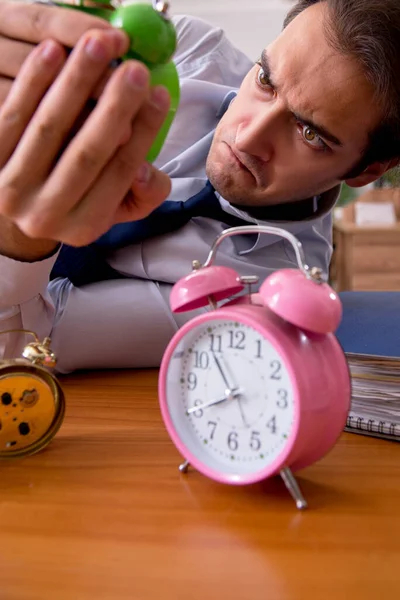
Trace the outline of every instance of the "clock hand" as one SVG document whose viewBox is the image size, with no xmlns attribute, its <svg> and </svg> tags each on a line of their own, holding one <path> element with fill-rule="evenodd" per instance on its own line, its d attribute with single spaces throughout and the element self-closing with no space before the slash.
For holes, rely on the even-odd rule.
<svg viewBox="0 0 400 600">
<path fill-rule="evenodd" d="M 238 394 L 236 397 L 238 404 L 239 409 L 243 423 L 246 428 L 249 428 L 250 425 L 248 423 L 246 419 L 241 401 L 240 396 L 241 394 L 238 393 Z"/>
<path fill-rule="evenodd" d="M 223 370 L 220 362 L 214 351 L 213 350 L 211 351 L 215 362 L 219 371 L 226 386 L 227 390 L 231 390 L 232 389 L 228 382 L 227 378 Z"/>
<path fill-rule="evenodd" d="M 222 398 L 212 400 L 206 403 L 196 405 L 186 410 L 186 414 L 188 415 L 198 411 L 226 401 L 228 400 L 235 399 L 237 395 L 242 393 L 241 389 L 236 388 L 233 390 L 226 390 L 226 395 Z"/>
<path fill-rule="evenodd" d="M 213 350 L 211 350 L 215 362 L 224 382 L 226 386 L 226 394 L 231 389 L 228 381 L 223 369 L 220 361 Z M 246 428 L 250 427 L 246 420 L 243 409 L 240 399 L 240 394 L 237 392 L 233 397 L 237 397 L 239 409 L 243 423 L 243 424 Z"/>
</svg>

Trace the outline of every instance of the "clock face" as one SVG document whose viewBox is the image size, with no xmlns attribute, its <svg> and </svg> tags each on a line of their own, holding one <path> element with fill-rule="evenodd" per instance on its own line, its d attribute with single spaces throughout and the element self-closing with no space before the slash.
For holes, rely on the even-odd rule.
<svg viewBox="0 0 400 600">
<path fill-rule="evenodd" d="M 293 426 L 295 413 L 294 392 L 285 361 L 270 341 L 254 328 L 241 322 L 218 319 L 211 319 L 191 329 L 179 342 L 175 348 L 168 366 L 166 381 L 166 395 L 169 414 L 175 431 L 180 441 L 200 463 L 215 472 L 232 476 L 246 476 L 265 469 L 278 458 L 288 445 Z"/>
<path fill-rule="evenodd" d="M 47 382 L 35 375 L 17 371 L 0 376 L 0 457 L 9 454 L 28 453 L 54 426 L 54 421 L 56 414 L 56 403 L 51 388 Z"/>
</svg>

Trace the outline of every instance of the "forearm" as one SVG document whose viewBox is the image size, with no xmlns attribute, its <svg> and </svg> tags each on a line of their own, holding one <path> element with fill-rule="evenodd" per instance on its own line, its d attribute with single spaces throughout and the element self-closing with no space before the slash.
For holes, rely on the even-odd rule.
<svg viewBox="0 0 400 600">
<path fill-rule="evenodd" d="M 0 254 L 18 261 L 29 262 L 33 262 L 48 257 L 54 252 L 58 245 L 57 241 L 41 239 L 33 239 L 26 236 L 10 221 L 0 215 Z"/>
</svg>

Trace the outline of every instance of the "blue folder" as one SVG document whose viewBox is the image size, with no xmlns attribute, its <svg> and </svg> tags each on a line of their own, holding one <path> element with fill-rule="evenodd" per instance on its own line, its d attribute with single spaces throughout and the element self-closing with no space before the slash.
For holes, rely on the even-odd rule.
<svg viewBox="0 0 400 600">
<path fill-rule="evenodd" d="M 379 356 L 400 357 L 400 292 L 365 292 L 348 291 L 339 293 L 343 306 L 343 318 L 336 332 L 337 337 L 343 349 L 347 353 L 365 354 Z"/>
</svg>

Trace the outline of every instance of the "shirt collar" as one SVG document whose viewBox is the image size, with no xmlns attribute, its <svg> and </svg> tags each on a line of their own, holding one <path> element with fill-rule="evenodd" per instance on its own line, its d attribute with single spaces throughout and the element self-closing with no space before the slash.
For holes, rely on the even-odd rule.
<svg viewBox="0 0 400 600">
<path fill-rule="evenodd" d="M 237 95 L 237 91 L 236 90 L 232 90 L 226 94 L 218 110 L 217 111 L 216 116 L 219 120 L 223 117 L 225 113 L 228 109 L 230 105 L 233 100 Z"/>
</svg>

